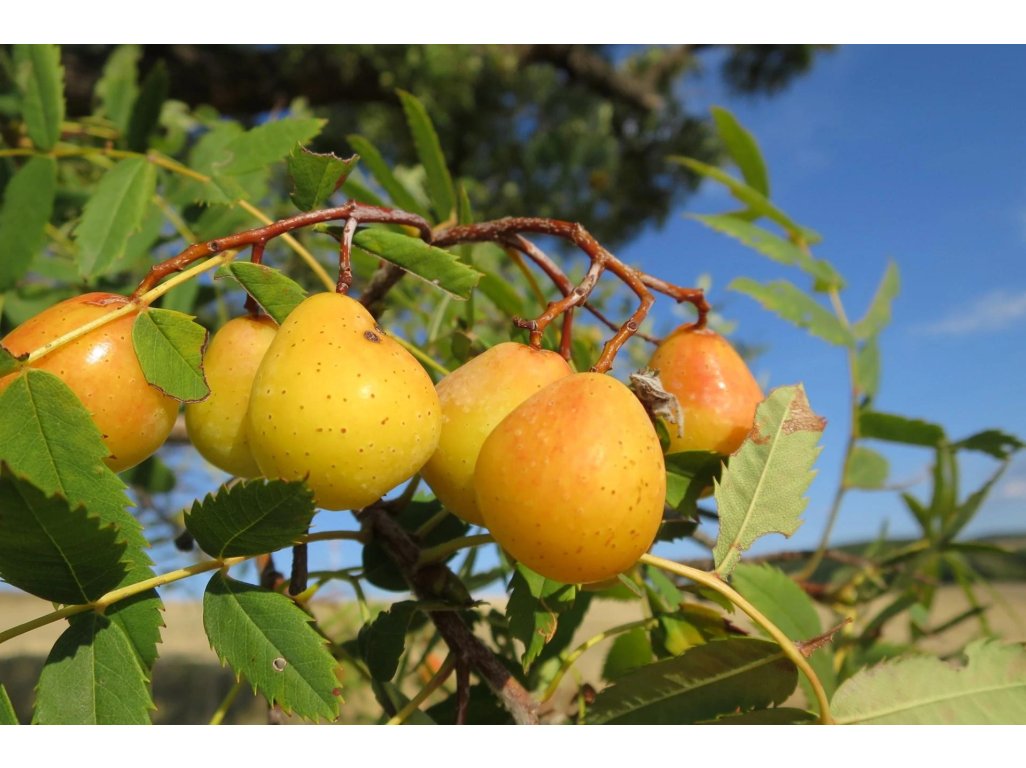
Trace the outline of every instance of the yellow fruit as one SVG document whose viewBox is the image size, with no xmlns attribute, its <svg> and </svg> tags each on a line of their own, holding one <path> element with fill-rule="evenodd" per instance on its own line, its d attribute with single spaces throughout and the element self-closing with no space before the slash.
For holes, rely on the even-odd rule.
<svg viewBox="0 0 1026 768">
<path fill-rule="evenodd" d="M 147 383 L 136 356 L 132 340 L 132 329 L 137 313 L 131 313 L 101 327 L 38 359 L 31 367 L 57 375 L 77 396 L 91 415 L 111 455 L 105 461 L 117 473 L 136 465 L 154 453 L 167 439 L 177 416 L 179 402 Z M 26 321 L 0 341 L 3 346 L 14 355 L 25 354 L 127 303 L 126 297 L 105 293 L 89 293 L 60 302 Z M 0 379 L 1 392 L 18 373 Z"/>
<path fill-rule="evenodd" d="M 684 414 L 684 431 L 681 437 L 674 425 L 667 425 L 670 436 L 669 453 L 702 450 L 730 455 L 737 449 L 753 426 L 756 407 L 765 397 L 745 362 L 729 343 L 720 335 L 708 329 L 696 329 L 686 325 L 678 329 L 660 344 L 649 363 L 650 367 L 659 371 L 659 377 L 665 389 L 677 396 Z"/>
<path fill-rule="evenodd" d="M 441 428 L 440 404 L 431 379 L 416 360 L 377 326 L 372 316 L 356 301 L 341 294 L 327 293 L 310 296 L 291 312 L 271 343 L 254 379 L 247 422 L 251 451 L 262 473 L 270 478 L 306 479 L 320 508 L 332 510 L 363 508 L 418 472 L 436 448 Z"/>
<path fill-rule="evenodd" d="M 665 495 L 665 467 L 658 437 L 642 405 L 620 381 L 598 373 L 577 373 L 548 385 L 511 412 L 493 431 L 481 448 L 473 480 L 479 508 L 492 535 L 509 554 L 540 574 L 565 583 L 595 582 L 610 578 L 631 567 L 652 544 L 661 521 Z"/>
<path fill-rule="evenodd" d="M 548 384 L 572 373 L 566 361 L 556 353 L 513 342 L 506 342 L 491 348 L 468 362 L 441 380 L 436 387 L 441 404 L 442 430 L 438 448 L 422 470 L 423 477 L 444 505 L 467 522 L 480 525 L 484 523 L 474 496 L 473 479 L 474 469 L 482 444 L 497 424 L 518 405 Z"/>
<path fill-rule="evenodd" d="M 230 320 L 213 336 L 204 355 L 203 366 L 210 393 L 204 401 L 185 405 L 185 420 L 190 440 L 202 456 L 220 469 L 240 477 L 253 477 L 261 473 L 251 453 L 245 423 L 253 380 L 260 363 L 277 330 L 277 324 L 269 317 L 242 316 Z"/>
</svg>

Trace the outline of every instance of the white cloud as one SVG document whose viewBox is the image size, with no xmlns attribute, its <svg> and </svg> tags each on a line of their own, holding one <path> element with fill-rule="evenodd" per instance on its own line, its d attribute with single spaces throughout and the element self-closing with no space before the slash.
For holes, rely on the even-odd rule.
<svg viewBox="0 0 1026 768">
<path fill-rule="evenodd" d="M 1004 499 L 1022 500 L 1026 500 L 1026 478 L 1010 478 L 1000 485 L 1000 497 Z"/>
<path fill-rule="evenodd" d="M 953 309 L 947 316 L 931 323 L 920 326 L 917 331 L 933 335 L 961 335 L 980 332 L 1004 330 L 1026 320 L 1026 290 L 1015 293 L 1002 290 L 996 290 L 979 298 L 969 305 Z"/>
</svg>

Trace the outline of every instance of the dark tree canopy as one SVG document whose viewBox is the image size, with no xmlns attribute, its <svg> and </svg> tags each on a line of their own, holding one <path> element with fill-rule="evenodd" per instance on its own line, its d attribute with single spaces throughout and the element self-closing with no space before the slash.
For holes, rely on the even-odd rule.
<svg viewBox="0 0 1026 768">
<path fill-rule="evenodd" d="M 402 87 L 423 99 L 436 125 L 454 173 L 472 182 L 468 192 L 477 211 L 484 217 L 529 214 L 583 221 L 605 242 L 620 243 L 648 222 L 661 222 L 698 181 L 665 161 L 667 156 L 680 153 L 716 162 L 718 149 L 706 115 L 696 113 L 682 96 L 682 82 L 714 65 L 731 88 L 743 93 L 773 93 L 810 68 L 820 47 L 807 45 L 761 46 L 653 46 L 621 47 L 576 45 L 242 46 L 145 45 L 139 66 L 142 74 L 166 65 L 170 97 L 194 106 L 208 104 L 223 114 L 252 119 L 268 111 L 288 109 L 298 98 L 331 122 L 318 141 L 319 150 L 345 151 L 347 134 L 362 133 L 395 161 L 414 165 L 414 156 L 395 89 Z M 70 115 L 89 114 L 92 90 L 112 47 L 106 46 L 70 46 L 63 48 Z"/>
</svg>

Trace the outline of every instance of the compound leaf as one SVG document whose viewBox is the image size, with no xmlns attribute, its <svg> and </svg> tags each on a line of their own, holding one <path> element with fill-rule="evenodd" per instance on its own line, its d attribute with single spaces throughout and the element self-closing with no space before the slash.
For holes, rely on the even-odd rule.
<svg viewBox="0 0 1026 768">
<path fill-rule="evenodd" d="M 195 501 L 185 518 L 185 525 L 201 549 L 216 558 L 247 556 L 273 552 L 296 543 L 308 530 L 315 511 L 312 493 L 304 482 L 257 479 L 222 488 L 215 494 L 209 494 L 201 501 Z"/>
<path fill-rule="evenodd" d="M 239 282 L 242 286 L 273 319 L 280 325 L 296 306 L 306 298 L 306 292 L 300 285 L 277 270 L 264 265 L 247 262 L 232 262 L 219 268 L 216 273 L 217 277 L 229 276 Z"/>
<path fill-rule="evenodd" d="M 317 135 L 327 122 L 321 118 L 286 118 L 265 123 L 242 133 L 231 140 L 225 147 L 229 159 L 217 168 L 218 175 L 238 176 L 263 169 L 289 155 L 297 145 L 306 144 Z"/>
<path fill-rule="evenodd" d="M 402 90 L 397 90 L 398 95 L 401 101 L 419 159 L 425 171 L 429 196 L 438 222 L 446 221 L 454 211 L 456 198 L 452 179 L 445 160 L 437 133 L 423 104 L 412 94 Z"/>
<path fill-rule="evenodd" d="M 832 712 L 837 723 L 888 724 L 932 724 L 945 725 L 968 724 L 1021 724 L 1026 722 L 1026 649 L 1016 644 L 1003 645 L 994 641 L 976 641 L 966 648 L 967 663 L 963 668 L 957 668 L 936 658 L 917 657 L 894 660 L 858 672 L 839 687 L 832 703 Z"/>
<path fill-rule="evenodd" d="M 153 704 L 144 672 L 128 638 L 119 626 L 106 617 L 93 611 L 71 617 L 69 627 L 56 642 L 43 667 L 36 692 L 36 705 L 33 723 L 53 725 L 88 724 L 148 724 Z"/>
<path fill-rule="evenodd" d="M 833 344 L 854 348 L 855 341 L 851 331 L 831 312 L 806 293 L 787 280 L 777 280 L 762 284 L 749 278 L 737 278 L 728 285 L 730 289 L 746 294 L 783 319 Z"/>
<path fill-rule="evenodd" d="M 59 140 L 61 127 L 65 113 L 64 88 L 64 71 L 60 64 L 60 49 L 57 45 L 24 44 L 14 46 L 15 77 L 22 96 L 22 110 L 27 132 L 35 147 L 44 151 L 52 149 Z"/>
<path fill-rule="evenodd" d="M 481 273 L 463 264 L 454 254 L 427 244 L 418 238 L 376 227 L 359 230 L 354 237 L 354 244 L 376 256 L 398 266 L 458 299 L 468 299 L 481 277 Z"/>
<path fill-rule="evenodd" d="M 765 708 L 784 701 L 796 688 L 797 670 L 775 643 L 755 638 L 729 638 L 693 647 L 681 655 L 639 668 L 622 676 L 598 695 L 587 716 L 587 722 L 594 724 L 647 724 L 658 725 L 685 724 L 708 720 L 723 714 Z"/>
<path fill-rule="evenodd" d="M 56 161 L 50 157 L 38 156 L 30 159 L 11 179 L 4 190 L 3 205 L 0 213 L 0 292 L 9 288 L 25 274 L 33 258 L 41 252 L 44 244 L 45 227 L 50 220 L 56 191 L 57 171 Z"/>
<path fill-rule="evenodd" d="M 328 651 L 327 642 L 314 628 L 311 617 L 284 595 L 234 580 L 223 573 L 216 573 L 210 581 L 203 597 L 204 627 L 211 645 L 223 663 L 230 665 L 236 675 L 243 677 L 271 703 L 307 719 L 333 719 L 340 713 L 340 683 L 337 675 L 338 663 Z"/>
<path fill-rule="evenodd" d="M 356 154 L 346 159 L 340 158 L 332 153 L 321 154 L 312 152 L 304 147 L 296 146 L 288 157 L 287 162 L 288 170 L 294 186 L 290 196 L 293 202 L 301 211 L 308 211 L 321 207 L 346 180 L 359 158 Z"/>
<path fill-rule="evenodd" d="M 768 173 L 761 152 L 755 139 L 739 122 L 731 112 L 721 107 L 712 107 L 711 111 L 718 134 L 724 146 L 748 185 L 764 196 L 769 197 L 770 193 L 769 188 Z"/>
<path fill-rule="evenodd" d="M 132 333 L 134 348 L 147 382 L 173 397 L 186 402 L 196 402 L 205 398 L 210 392 L 204 376 L 202 364 L 203 352 L 208 336 L 207 330 L 195 322 L 191 316 L 172 310 L 152 308 L 139 314 L 133 324 Z"/>
<path fill-rule="evenodd" d="M 726 577 L 733 569 L 742 554 L 757 538 L 774 531 L 790 536 L 800 524 L 800 515 L 808 502 L 804 495 L 814 475 L 812 466 L 820 450 L 818 442 L 826 421 L 811 411 L 802 385 L 777 388 L 757 409 L 754 428 L 732 458 L 714 487 L 720 518 L 720 528 L 714 552 L 717 573 Z"/>
</svg>

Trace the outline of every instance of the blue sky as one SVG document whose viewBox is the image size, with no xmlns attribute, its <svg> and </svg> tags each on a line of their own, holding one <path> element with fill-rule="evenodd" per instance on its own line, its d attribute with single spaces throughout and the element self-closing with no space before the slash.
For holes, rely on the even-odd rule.
<svg viewBox="0 0 1026 768">
<path fill-rule="evenodd" d="M 891 325 L 882 337 L 883 377 L 876 408 L 939 422 L 954 439 L 991 426 L 1026 436 L 1022 378 L 1026 369 L 1026 164 L 1026 47 L 851 46 L 820 57 L 810 73 L 773 98 L 740 97 L 725 92 L 710 71 L 683 86 L 692 104 L 727 106 L 757 138 L 769 167 L 773 200 L 784 210 L 825 237 L 815 254 L 833 262 L 849 281 L 843 297 L 849 315 L 862 315 L 890 258 L 898 264 L 903 282 Z M 711 301 L 737 325 L 735 338 L 768 348 L 752 367 L 771 386 L 803 381 L 814 408 L 829 420 L 804 526 L 790 542 L 768 536 L 761 549 L 815 545 L 839 474 L 848 421 L 844 353 L 775 318 L 747 297 L 725 290 L 733 277 L 788 278 L 806 287 L 800 276 L 683 217 L 685 213 L 724 212 L 733 206 L 727 195 L 709 182 L 661 231 L 651 231 L 619 254 L 675 282 L 690 284 L 703 272 L 712 279 Z M 847 500 L 835 538 L 840 541 L 874 536 L 885 523 L 893 536 L 914 533 L 913 522 L 893 493 L 852 493 Z M 1026 530 L 1026 459 L 1015 462 L 970 531 L 975 534 Z M 877 446 L 892 460 L 892 482 L 910 482 L 922 477 L 930 463 L 928 451 Z M 974 490 L 994 465 L 984 458 L 966 462 L 964 493 Z"/>
</svg>

